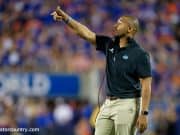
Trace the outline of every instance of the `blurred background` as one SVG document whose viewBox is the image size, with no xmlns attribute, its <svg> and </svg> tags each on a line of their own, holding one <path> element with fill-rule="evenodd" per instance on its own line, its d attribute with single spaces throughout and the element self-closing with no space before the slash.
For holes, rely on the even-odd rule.
<svg viewBox="0 0 180 135">
<path fill-rule="evenodd" d="M 54 22 L 50 14 L 58 5 L 75 19 L 84 24 L 97 33 L 102 34 L 111 35 L 112 26 L 121 15 L 128 14 L 133 15 L 139 18 L 141 27 L 140 31 L 136 37 L 137 42 L 141 44 L 151 55 L 151 61 L 153 73 L 152 96 L 150 108 L 149 125 L 145 135 L 180 135 L 180 67 L 179 63 L 180 59 L 180 23 L 179 19 L 180 9 L 180 2 L 176 0 L 80 0 L 0 0 L 0 127 L 18 127 L 23 128 L 33 127 L 40 128 L 40 132 L 32 133 L 28 134 L 47 135 L 93 135 L 95 117 L 97 112 L 98 92 L 100 85 L 106 82 L 103 82 L 105 66 L 105 57 L 86 41 L 81 39 L 72 32 L 64 23 Z M 103 101 L 105 96 L 103 91 L 103 84 L 99 99 Z M 9 133 L 0 132 L 0 135 L 11 134 Z M 23 135 L 28 133 L 15 133 L 18 135 Z"/>
</svg>

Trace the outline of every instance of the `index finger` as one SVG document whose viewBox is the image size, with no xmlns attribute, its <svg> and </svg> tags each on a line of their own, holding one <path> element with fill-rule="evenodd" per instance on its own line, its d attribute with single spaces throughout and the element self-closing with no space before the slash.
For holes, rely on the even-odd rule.
<svg viewBox="0 0 180 135">
<path fill-rule="evenodd" d="M 57 6 L 56 11 L 57 14 L 62 14 L 62 10 L 61 10 L 60 6 Z"/>
</svg>

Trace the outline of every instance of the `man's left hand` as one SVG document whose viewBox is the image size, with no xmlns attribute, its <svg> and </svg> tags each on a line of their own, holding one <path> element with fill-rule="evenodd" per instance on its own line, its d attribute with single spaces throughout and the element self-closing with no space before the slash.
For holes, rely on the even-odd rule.
<svg viewBox="0 0 180 135">
<path fill-rule="evenodd" d="M 139 115 L 138 120 L 137 118 L 136 126 L 141 134 L 142 133 L 147 129 L 148 120 L 148 117 L 145 115 Z"/>
</svg>

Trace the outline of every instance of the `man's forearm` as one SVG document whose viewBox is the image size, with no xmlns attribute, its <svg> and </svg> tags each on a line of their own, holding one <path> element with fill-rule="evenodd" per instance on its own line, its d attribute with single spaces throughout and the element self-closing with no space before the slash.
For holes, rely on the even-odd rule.
<svg viewBox="0 0 180 135">
<path fill-rule="evenodd" d="M 60 7 L 57 7 L 56 12 L 59 16 L 61 16 L 65 23 L 75 31 L 79 36 L 92 43 L 95 44 L 96 40 L 95 33 L 90 30 L 85 26 L 80 23 L 72 18 L 70 16 L 60 9 Z"/>
<path fill-rule="evenodd" d="M 149 89 L 142 89 L 142 111 L 147 111 L 149 108 L 150 101 L 151 95 L 151 90 Z"/>
<path fill-rule="evenodd" d="M 73 19 L 70 17 L 66 18 L 69 19 L 67 23 L 67 25 L 73 29 L 78 35 L 94 44 L 95 44 L 95 36 L 94 32 L 90 31 L 88 28 L 77 21 Z"/>
<path fill-rule="evenodd" d="M 147 78 L 147 79 L 142 80 L 142 103 L 141 110 L 144 111 L 148 111 L 151 97 L 151 78 Z"/>
</svg>

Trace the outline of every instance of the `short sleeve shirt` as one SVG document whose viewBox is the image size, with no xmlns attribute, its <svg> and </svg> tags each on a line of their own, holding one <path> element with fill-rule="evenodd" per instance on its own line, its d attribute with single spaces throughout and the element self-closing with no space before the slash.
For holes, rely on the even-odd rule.
<svg viewBox="0 0 180 135">
<path fill-rule="evenodd" d="M 106 91 L 108 96 L 116 96 L 120 98 L 129 98 L 140 97 L 141 95 L 141 87 L 140 80 L 138 79 L 142 78 L 151 77 L 151 72 L 150 57 L 148 53 L 136 43 L 134 39 L 129 39 L 128 42 L 127 47 L 120 48 L 119 45 L 119 40 L 116 38 L 112 38 L 107 36 L 101 35 L 96 35 L 96 50 L 100 51 L 104 53 L 106 57 L 106 74 L 107 84 Z"/>
</svg>

